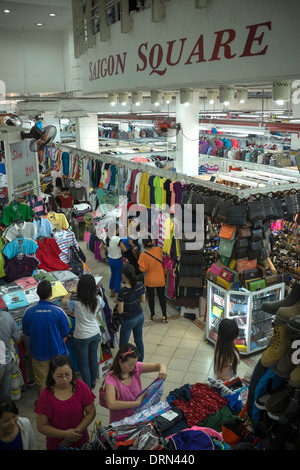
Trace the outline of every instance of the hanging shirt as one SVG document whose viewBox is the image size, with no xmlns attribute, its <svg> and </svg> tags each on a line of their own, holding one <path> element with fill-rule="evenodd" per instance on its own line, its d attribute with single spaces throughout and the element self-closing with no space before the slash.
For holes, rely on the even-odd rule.
<svg viewBox="0 0 300 470">
<path fill-rule="evenodd" d="M 43 240 L 37 240 L 36 242 L 38 246 L 38 250 L 36 252 L 36 257 L 40 262 L 39 268 L 47 271 L 66 270 L 70 267 L 60 259 L 60 255 L 61 251 L 55 239 L 53 238 L 46 238 Z"/>
<path fill-rule="evenodd" d="M 11 242 L 7 243 L 3 249 L 3 253 L 7 258 L 11 259 L 17 255 L 20 254 L 32 255 L 36 253 L 38 247 L 35 241 L 30 239 L 27 239 L 23 237 L 20 237 L 15 239 Z"/>
<path fill-rule="evenodd" d="M 76 246 L 74 247 L 79 248 L 79 246 L 74 233 L 70 231 L 62 230 L 63 231 L 56 232 L 54 233 L 54 237 L 59 247 L 61 252 L 60 252 L 59 256 L 62 261 L 67 264 L 70 262 L 70 247 L 72 246 Z"/>
<path fill-rule="evenodd" d="M 30 207 L 26 204 L 20 203 L 19 201 L 16 205 L 16 203 L 12 202 L 12 203 L 5 207 L 4 207 L 0 221 L 3 225 L 9 226 L 10 224 L 19 220 L 27 221 L 31 220 L 34 215 L 34 212 L 31 207 Z"/>
<path fill-rule="evenodd" d="M 10 241 L 12 241 L 16 238 L 18 237 L 22 237 L 26 238 L 33 239 L 36 233 L 36 228 L 32 222 L 24 222 L 21 224 L 16 224 L 11 227 L 9 227 L 7 231 L 5 233 L 5 238 Z"/>
<path fill-rule="evenodd" d="M 150 195 L 149 178 L 149 174 L 145 172 L 143 172 L 140 179 L 139 188 L 139 203 L 142 204 L 149 209 L 150 209 Z"/>
<path fill-rule="evenodd" d="M 34 257 L 24 255 L 20 258 L 17 256 L 8 261 L 4 269 L 5 274 L 10 281 L 11 282 L 24 277 L 28 277 L 32 276 L 35 272 L 39 265 L 39 261 Z"/>
<path fill-rule="evenodd" d="M 33 219 L 33 224 L 35 225 L 36 231 L 35 235 L 33 237 L 34 241 L 35 240 L 40 237 L 51 237 L 53 234 L 53 227 L 49 219 L 43 217 L 39 219 Z"/>
<path fill-rule="evenodd" d="M 47 214 L 47 218 L 51 223 L 54 229 L 55 228 L 67 229 L 69 228 L 69 224 L 66 217 L 63 213 L 50 212 Z"/>
<path fill-rule="evenodd" d="M 41 196 L 31 195 L 28 201 L 25 201 L 28 206 L 30 206 L 35 213 L 35 214 L 39 216 L 46 215 L 47 213 L 47 209 L 45 204 Z"/>
</svg>

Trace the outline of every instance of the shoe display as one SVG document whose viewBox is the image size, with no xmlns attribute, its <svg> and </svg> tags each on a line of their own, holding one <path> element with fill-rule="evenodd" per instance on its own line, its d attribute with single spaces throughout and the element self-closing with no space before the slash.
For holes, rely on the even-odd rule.
<svg viewBox="0 0 300 470">
<path fill-rule="evenodd" d="M 269 417 L 275 420 L 279 420 L 280 415 L 282 414 L 288 405 L 293 394 L 293 389 L 289 388 L 291 387 L 286 387 L 286 388 L 271 396 L 266 402 L 265 406 Z"/>
<path fill-rule="evenodd" d="M 274 315 L 276 314 L 279 308 L 284 307 L 289 307 L 293 305 L 298 301 L 300 300 L 300 284 L 296 283 L 293 287 L 291 291 L 284 299 L 276 301 L 270 302 L 266 302 L 261 305 L 261 309 L 265 312 Z"/>
<path fill-rule="evenodd" d="M 269 345 L 267 349 L 263 353 L 261 357 L 261 362 L 263 366 L 267 368 L 275 366 L 285 355 L 290 348 L 291 344 L 290 339 L 286 325 L 280 322 L 276 319 L 274 322 L 274 328 L 272 337 Z"/>
<path fill-rule="evenodd" d="M 298 421 L 300 414 L 300 390 L 295 390 L 287 406 L 283 412 L 279 417 L 279 423 L 283 425 L 292 424 Z"/>
<path fill-rule="evenodd" d="M 298 336 L 300 339 L 300 315 L 296 315 L 288 320 L 287 326 L 292 335 L 295 337 L 295 340 Z"/>
<path fill-rule="evenodd" d="M 300 300 L 290 306 L 285 306 L 281 307 L 277 310 L 276 317 L 282 321 L 287 322 L 294 317 L 300 315 Z"/>
<path fill-rule="evenodd" d="M 289 385 L 295 388 L 300 388 L 300 365 L 296 365 L 296 366 L 291 373 L 289 377 Z"/>
<path fill-rule="evenodd" d="M 291 347 L 284 356 L 275 366 L 274 370 L 276 374 L 285 379 L 289 379 L 291 372 L 295 369 L 296 365 L 292 363 L 292 355 L 294 351 Z"/>
</svg>

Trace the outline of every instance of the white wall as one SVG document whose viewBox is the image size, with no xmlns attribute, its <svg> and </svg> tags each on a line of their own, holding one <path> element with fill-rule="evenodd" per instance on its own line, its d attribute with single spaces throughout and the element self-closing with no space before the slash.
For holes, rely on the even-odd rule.
<svg viewBox="0 0 300 470">
<path fill-rule="evenodd" d="M 65 75 L 63 49 L 63 35 L 57 32 L 54 34 L 49 32 L 22 30 L 0 29 L 0 79 L 5 81 L 7 93 L 27 93 L 58 92 L 65 91 Z"/>
</svg>

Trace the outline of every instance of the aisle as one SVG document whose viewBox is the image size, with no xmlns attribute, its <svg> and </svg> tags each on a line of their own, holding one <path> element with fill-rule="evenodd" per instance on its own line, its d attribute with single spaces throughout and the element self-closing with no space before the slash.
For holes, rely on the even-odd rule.
<svg viewBox="0 0 300 470">
<path fill-rule="evenodd" d="M 186 318 L 181 318 L 176 310 L 168 305 L 168 324 L 161 323 L 160 310 L 158 305 L 156 313 L 157 320 L 153 323 L 150 319 L 150 312 L 146 302 L 143 307 L 145 317 L 144 330 L 145 362 L 165 362 L 168 375 L 164 385 L 163 399 L 174 389 L 188 383 L 205 382 L 208 376 L 213 376 L 213 346 L 205 341 L 203 330 Z M 28 417 L 32 424 L 37 440 L 37 447 L 40 451 L 45 449 L 45 438 L 36 431 L 34 404 L 36 399 L 35 386 L 27 389 L 16 403 L 19 410 L 19 415 Z M 94 259 L 94 255 L 87 250 L 84 241 L 80 245 L 87 258 L 87 264 L 93 274 L 97 274 L 103 276 L 102 282 L 107 294 L 109 294 L 108 284 L 110 271 L 107 265 Z M 108 426 L 109 411 L 98 405 L 98 391 L 103 379 L 98 379 L 94 392 L 96 396 L 96 420 L 101 419 L 103 425 Z M 246 371 L 252 371 L 259 357 L 259 355 L 242 360 L 237 372 L 242 377 Z M 142 375 L 142 383 L 144 387 L 150 384 L 157 374 Z M 108 297 L 111 307 L 115 304 Z M 92 423 L 90 430 L 94 427 Z M 112 353 L 116 353 L 117 349 Z"/>
</svg>

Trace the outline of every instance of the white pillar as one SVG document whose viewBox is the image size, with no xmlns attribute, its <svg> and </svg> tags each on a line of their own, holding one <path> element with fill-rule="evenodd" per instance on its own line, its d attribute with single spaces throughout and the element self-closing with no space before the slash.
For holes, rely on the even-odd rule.
<svg viewBox="0 0 300 470">
<path fill-rule="evenodd" d="M 199 93 L 194 91 L 193 96 L 193 101 L 188 106 L 180 103 L 180 94 L 176 93 L 176 122 L 181 124 L 181 129 L 177 135 L 176 162 L 176 168 L 177 172 L 185 174 L 189 176 L 194 176 L 198 175 L 199 145 Z"/>
<path fill-rule="evenodd" d="M 42 128 L 43 128 L 49 125 L 52 125 L 56 127 L 57 131 L 56 138 L 55 136 L 54 142 L 61 142 L 60 129 L 60 120 L 55 115 L 56 113 L 45 112 L 42 116 L 43 120 L 42 121 Z"/>
<path fill-rule="evenodd" d="M 76 143 L 76 147 L 83 150 L 87 150 L 93 152 L 97 152 L 99 148 L 98 125 L 98 118 L 97 114 L 89 114 L 88 117 L 80 118 L 76 118 L 75 121 Z"/>
</svg>

